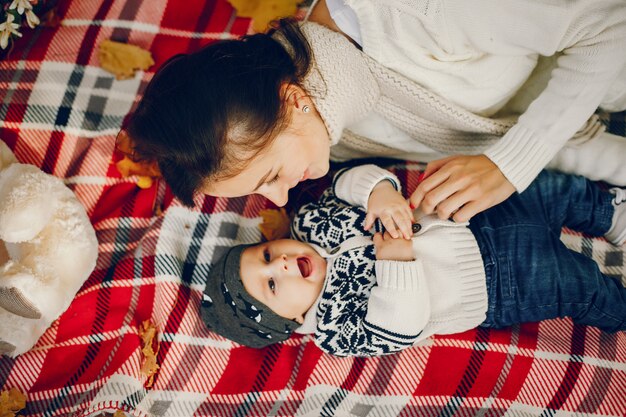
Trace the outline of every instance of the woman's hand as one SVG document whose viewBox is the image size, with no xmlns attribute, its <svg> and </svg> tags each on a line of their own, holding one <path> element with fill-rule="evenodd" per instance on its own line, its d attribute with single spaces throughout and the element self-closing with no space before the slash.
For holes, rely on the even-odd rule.
<svg viewBox="0 0 626 417">
<path fill-rule="evenodd" d="M 428 164 L 424 173 L 424 178 L 410 197 L 411 207 L 420 207 L 425 214 L 436 212 L 439 218 L 444 219 L 452 218 L 456 222 L 466 222 L 473 216 L 505 200 L 516 191 L 514 187 L 505 177 L 497 166 L 483 154 L 474 156 L 454 156 L 432 162 Z"/>
<path fill-rule="evenodd" d="M 410 261 L 415 260 L 413 253 L 412 240 L 408 240 L 400 238 L 393 238 L 390 233 L 386 231 L 383 235 L 379 232 L 375 233 L 373 237 L 373 242 L 375 247 L 376 257 L 377 260 Z"/>
<path fill-rule="evenodd" d="M 365 220 L 364 229 L 369 230 L 373 225 L 376 219 L 380 218 L 384 227 L 391 237 L 395 238 L 404 237 L 404 239 L 411 239 L 412 233 L 413 213 L 406 199 L 395 188 L 389 180 L 383 180 L 375 186 L 370 195 L 368 201 L 367 214 Z"/>
</svg>

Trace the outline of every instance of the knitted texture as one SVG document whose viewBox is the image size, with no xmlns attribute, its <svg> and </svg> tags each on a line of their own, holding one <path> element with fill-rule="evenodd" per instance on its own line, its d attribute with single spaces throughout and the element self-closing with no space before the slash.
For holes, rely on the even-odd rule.
<svg viewBox="0 0 626 417">
<path fill-rule="evenodd" d="M 302 84 L 311 96 L 327 128 L 333 145 L 342 145 L 341 158 L 372 156 L 398 156 L 402 151 L 378 143 L 349 131 L 346 127 L 363 119 L 373 110 L 419 142 L 437 151 L 448 154 L 480 154 L 496 143 L 516 123 L 517 117 L 487 118 L 472 113 L 436 94 L 429 91 L 407 78 L 387 68 L 356 48 L 342 35 L 312 22 L 307 22 L 301 27 L 311 45 L 314 57 L 314 66 Z M 588 120 L 574 137 L 578 140 L 587 140 L 595 137 L 605 129 L 596 117 Z"/>
<path fill-rule="evenodd" d="M 520 116 L 515 126 L 482 152 L 497 165 L 504 176 L 521 192 L 556 155 L 599 106 L 612 111 L 624 110 L 626 105 L 626 4 L 623 0 L 568 0 L 523 2 L 503 0 L 495 7 L 491 0 L 466 1 L 462 0 L 349 0 L 345 3 L 353 10 L 358 21 L 364 53 L 384 66 L 471 112 L 485 116 L 514 114 Z M 422 143 L 444 154 L 475 154 L 474 143 L 467 146 L 452 146 L 452 151 L 441 147 L 438 138 L 428 142 L 432 134 L 429 126 L 418 126 L 417 133 L 406 126 L 418 124 L 419 120 L 396 109 L 392 109 L 397 118 L 389 117 L 390 112 L 384 111 L 384 119 L 405 132 Z M 383 133 L 366 134 L 360 129 L 360 134 L 394 147 L 392 138 Z M 360 151 L 363 138 L 352 137 L 350 146 Z M 455 135 L 454 139 L 474 141 L 473 137 Z M 339 157 L 349 157 L 349 152 L 342 148 Z M 554 65 L 545 68 L 539 61 Z M 392 96 L 395 105 L 400 96 Z M 401 153 L 385 154 L 403 157 Z M 413 114 L 416 107 L 407 107 Z"/>
<path fill-rule="evenodd" d="M 382 144 L 371 138 L 349 131 L 351 124 L 356 125 L 374 112 L 395 127 L 412 137 L 418 143 L 442 154 L 484 154 L 492 160 L 518 191 L 522 192 L 571 137 L 585 140 L 598 137 L 604 128 L 597 119 L 588 119 L 606 94 L 604 85 L 615 78 L 624 60 L 607 58 L 615 55 L 613 51 L 623 38 L 624 25 L 619 16 L 605 23 L 586 18 L 582 2 L 561 18 L 552 17 L 558 25 L 569 28 L 566 37 L 548 48 L 525 40 L 529 44 L 518 54 L 546 54 L 585 49 L 570 34 L 582 26 L 586 35 L 592 37 L 595 29 L 605 27 L 605 33 L 597 34 L 598 48 L 606 59 L 598 62 L 582 55 L 580 60 L 568 58 L 557 61 L 566 63 L 571 76 L 585 77 L 589 65 L 599 66 L 595 79 L 584 90 L 589 99 L 576 98 L 571 104 L 561 103 L 563 95 L 544 84 L 530 95 L 540 103 L 547 103 L 544 109 L 537 105 L 518 122 L 519 111 L 502 113 L 508 117 L 491 118 L 480 116 L 422 86 L 405 72 L 396 72 L 386 64 L 402 58 L 386 52 L 383 41 L 411 44 L 412 38 L 399 29 L 383 23 L 397 20 L 399 25 L 406 24 L 402 16 L 424 15 L 426 19 L 435 15 L 441 20 L 440 2 L 407 2 L 365 3 L 347 2 L 357 12 L 364 36 L 365 52 L 361 52 L 340 34 L 310 22 L 304 23 L 303 28 L 315 55 L 315 68 L 304 86 L 314 92 L 313 99 L 329 130 L 334 147 L 331 154 L 337 159 L 373 156 L 412 157 L 389 142 Z M 516 42 L 510 33 L 497 44 L 496 52 L 489 50 L 491 43 L 485 41 L 476 48 L 486 54 L 511 54 Z M 377 14 L 392 13 L 390 19 L 375 24 L 364 18 L 372 15 L 374 8 Z M 615 15 L 624 15 L 626 8 L 614 3 Z M 561 87 L 568 91 L 582 83 Z M 616 68 L 603 72 L 609 63 Z M 556 73 L 549 69 L 543 75 Z M 458 9 L 451 12 L 457 18 Z M 462 38 L 455 28 L 454 33 Z"/>
<path fill-rule="evenodd" d="M 358 190 L 369 189 L 382 178 L 381 169 L 372 165 L 364 165 L 336 174 L 333 186 L 326 191 L 319 200 L 302 206 L 295 217 L 292 226 L 292 235 L 298 239 L 318 246 L 332 255 L 321 297 L 308 313 L 305 322 L 314 314 L 317 320 L 314 328 L 316 344 L 324 351 L 340 356 L 377 356 L 402 350 L 434 334 L 458 333 L 477 326 L 484 320 L 487 307 L 487 299 L 484 268 L 477 244 L 466 224 L 460 224 L 430 216 L 419 218 L 422 229 L 413 236 L 414 262 L 403 262 L 376 260 L 373 243 L 335 252 L 342 243 L 357 236 L 371 237 L 375 230 L 365 231 L 363 226 L 366 213 L 363 207 L 353 205 L 363 200 Z M 399 183 L 396 177 L 387 172 L 387 177 Z"/>
<path fill-rule="evenodd" d="M 315 62 L 314 67 L 304 83 L 327 127 L 333 145 L 338 143 L 346 126 L 361 120 L 372 111 L 376 111 L 421 142 L 436 150 L 447 153 L 458 152 L 479 153 L 498 140 L 514 123 L 513 119 L 490 119 L 476 115 L 423 88 L 380 64 L 357 49 L 343 36 L 313 22 L 307 22 L 301 26 L 312 47 Z"/>
</svg>

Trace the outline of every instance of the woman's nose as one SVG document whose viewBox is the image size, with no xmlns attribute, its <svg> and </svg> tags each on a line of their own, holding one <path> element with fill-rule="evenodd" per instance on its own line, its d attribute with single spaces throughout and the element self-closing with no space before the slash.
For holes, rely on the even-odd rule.
<svg viewBox="0 0 626 417">
<path fill-rule="evenodd" d="M 288 199 L 288 195 L 289 187 L 285 185 L 278 186 L 270 192 L 264 195 L 268 199 L 273 202 L 277 206 L 282 207 L 287 203 Z"/>
</svg>

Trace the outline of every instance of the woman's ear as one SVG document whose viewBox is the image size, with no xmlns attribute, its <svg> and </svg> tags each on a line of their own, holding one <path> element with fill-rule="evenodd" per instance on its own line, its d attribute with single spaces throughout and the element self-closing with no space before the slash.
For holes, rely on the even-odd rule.
<svg viewBox="0 0 626 417">
<path fill-rule="evenodd" d="M 300 87 L 294 84 L 288 83 L 284 83 L 281 87 L 281 93 L 284 98 L 285 103 L 293 109 L 297 111 L 301 111 L 305 105 L 311 105 L 311 101 L 305 91 Z"/>
</svg>

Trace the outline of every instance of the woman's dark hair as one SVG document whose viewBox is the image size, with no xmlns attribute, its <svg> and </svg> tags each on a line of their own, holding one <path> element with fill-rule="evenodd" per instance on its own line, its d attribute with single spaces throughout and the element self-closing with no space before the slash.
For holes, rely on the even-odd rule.
<svg viewBox="0 0 626 417">
<path fill-rule="evenodd" d="M 157 163 L 162 175 L 180 201 L 187 206 L 193 207 L 193 194 L 209 181 L 230 178 L 241 172 L 251 160 L 270 145 L 276 136 L 287 127 L 290 115 L 284 105 L 282 85 L 288 83 L 299 85 L 311 66 L 312 58 L 310 46 L 294 19 L 282 19 L 266 34 L 247 35 L 237 40 L 220 41 L 209 45 L 194 53 L 177 55 L 169 59 L 155 74 L 125 129 L 132 142 L 134 154 L 139 160 Z M 276 37 L 283 37 L 280 43 Z"/>
</svg>

